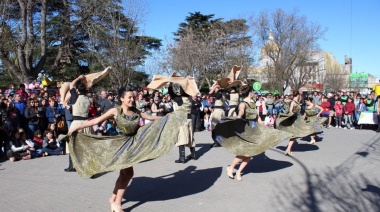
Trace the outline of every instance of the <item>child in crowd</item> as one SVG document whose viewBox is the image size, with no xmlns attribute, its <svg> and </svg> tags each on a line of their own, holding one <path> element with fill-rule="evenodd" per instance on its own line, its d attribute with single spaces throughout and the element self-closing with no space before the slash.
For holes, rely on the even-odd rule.
<svg viewBox="0 0 380 212">
<path fill-rule="evenodd" d="M 210 116 L 211 118 L 211 112 L 209 108 L 210 107 L 205 106 L 203 110 L 204 115 L 203 119 L 204 127 L 206 131 L 211 131 L 211 121 Z"/>
<path fill-rule="evenodd" d="M 107 131 L 106 127 L 107 123 L 107 121 L 104 121 L 104 122 L 94 125 L 92 126 L 94 127 L 92 127 L 95 134 L 99 136 L 105 135 Z"/>
<path fill-rule="evenodd" d="M 272 115 L 268 113 L 266 117 L 265 116 L 264 124 L 267 126 L 273 127 L 274 125 L 275 120 Z"/>
<path fill-rule="evenodd" d="M 340 100 L 336 100 L 336 104 L 334 105 L 335 115 L 336 128 L 342 128 L 342 123 L 343 109 L 343 105 L 342 105 Z"/>
<path fill-rule="evenodd" d="M 37 157 L 42 151 L 40 148 L 39 151 L 36 151 L 35 146 L 34 148 L 35 144 L 29 139 L 28 140 L 25 132 L 21 132 L 20 134 L 20 138 L 22 141 L 28 154 L 22 158 L 24 159 L 22 160 L 26 160 Z"/>
<path fill-rule="evenodd" d="M 358 122 L 360 117 L 360 115 L 361 113 L 366 111 L 366 106 L 364 102 L 364 98 L 360 98 L 360 100 L 358 101 L 360 101 L 357 105 L 355 109 L 355 118 L 356 122 Z"/>
<path fill-rule="evenodd" d="M 148 105 L 146 106 L 145 107 L 145 113 L 149 116 L 153 116 L 153 114 L 150 106 Z M 149 120 L 144 120 L 144 123 L 145 125 L 149 123 L 151 121 Z"/>
<path fill-rule="evenodd" d="M 42 134 L 40 130 L 38 130 L 34 133 L 33 144 L 34 142 L 34 147 L 36 151 L 39 154 L 36 156 L 40 157 L 44 156 L 43 155 L 42 151 L 44 139 L 42 138 Z"/>
<path fill-rule="evenodd" d="M 63 146 L 61 146 L 60 141 L 59 143 L 53 135 L 53 132 L 49 129 L 48 128 L 45 132 L 45 136 L 44 140 L 43 147 L 42 151 L 46 154 L 44 155 L 59 155 L 63 150 Z"/>
<path fill-rule="evenodd" d="M 48 127 L 47 129 L 51 131 L 53 135 L 54 138 L 58 138 L 58 132 L 56 128 L 56 124 L 54 123 L 50 123 L 49 122 Z"/>
<path fill-rule="evenodd" d="M 119 132 L 115 119 L 111 118 L 112 119 L 108 119 L 108 121 L 106 129 L 106 134 L 109 136 L 114 136 L 119 134 Z"/>
</svg>

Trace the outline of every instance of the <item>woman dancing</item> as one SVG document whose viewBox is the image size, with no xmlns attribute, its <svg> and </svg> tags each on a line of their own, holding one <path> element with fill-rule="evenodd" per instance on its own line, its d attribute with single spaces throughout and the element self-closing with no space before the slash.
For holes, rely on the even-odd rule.
<svg viewBox="0 0 380 212">
<path fill-rule="evenodd" d="M 322 132 L 311 125 L 306 124 L 302 116 L 299 115 L 301 108 L 300 104 L 298 102 L 300 95 L 299 91 L 294 91 L 292 96 L 294 97 L 291 101 L 289 111 L 288 113 L 280 113 L 277 118 L 275 123 L 276 129 L 290 133 L 292 136 L 290 140 L 287 148 L 285 152 L 285 155 L 293 156 L 292 149 L 294 143 L 296 138 L 300 138 L 310 136 L 317 134 Z"/>
<path fill-rule="evenodd" d="M 262 121 L 258 114 L 255 103 L 251 101 L 254 94 L 251 87 L 244 87 L 240 90 L 244 101 L 239 103 L 236 120 L 232 120 L 222 121 L 221 123 L 217 124 L 213 132 L 213 139 L 229 151 L 236 155 L 236 156 L 229 167 L 227 167 L 227 174 L 231 179 L 235 178 L 233 174 L 235 166 L 239 163 L 241 163 L 239 168 L 236 173 L 236 179 L 240 181 L 242 180 L 242 172 L 253 156 L 261 153 L 284 140 L 290 138 L 290 134 L 262 125 Z"/>
<path fill-rule="evenodd" d="M 68 135 L 72 135 L 69 142 L 70 155 L 73 161 L 74 166 L 81 177 L 90 177 L 97 174 L 113 171 L 120 170 L 120 173 L 109 201 L 113 212 L 117 212 L 122 211 L 121 202 L 127 186 L 134 174 L 132 166 L 140 162 L 156 158 L 166 154 L 173 147 L 177 140 L 178 134 L 178 123 L 182 123 L 186 121 L 186 114 L 180 111 L 172 113 L 170 116 L 159 117 L 146 115 L 134 107 L 134 94 L 132 90 L 122 88 L 119 92 L 120 107 L 110 109 L 103 115 L 74 128 L 69 131 Z M 109 118 L 115 118 L 119 128 L 121 135 L 115 136 L 105 136 L 99 137 L 94 135 L 79 133 L 73 133 L 79 130 L 102 122 Z M 157 120 L 140 128 L 139 129 L 139 118 L 151 120 Z"/>
<path fill-rule="evenodd" d="M 306 101 L 306 107 L 305 111 L 306 117 L 306 123 L 317 128 L 318 128 L 322 129 L 323 125 L 327 120 L 327 118 L 325 117 L 320 117 L 321 113 L 323 112 L 323 108 L 321 106 L 313 104 L 313 98 L 309 97 L 307 97 L 305 103 Z M 309 144 L 315 144 L 317 139 L 318 139 L 317 135 L 312 135 Z"/>
</svg>

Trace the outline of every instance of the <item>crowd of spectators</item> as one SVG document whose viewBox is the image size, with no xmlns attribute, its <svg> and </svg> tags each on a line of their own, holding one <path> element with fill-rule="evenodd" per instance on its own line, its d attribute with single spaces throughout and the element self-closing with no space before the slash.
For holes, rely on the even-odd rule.
<svg viewBox="0 0 380 212">
<path fill-rule="evenodd" d="M 25 90 L 25 86 L 21 83 L 17 88 L 12 83 L 7 90 L 0 90 L 0 153 L 2 159 L 7 159 L 11 161 L 24 160 L 51 155 L 65 154 L 65 143 L 58 140 L 58 134 L 66 134 L 72 119 L 66 105 L 62 105 L 58 90 L 44 88 L 40 90 Z M 310 94 L 303 93 L 303 99 L 312 98 L 315 105 L 319 105 L 323 109 L 321 116 L 329 118 L 325 124 L 326 128 L 332 127 L 348 129 L 361 128 L 358 124 L 360 113 L 364 111 L 375 111 L 377 101 L 374 92 L 365 96 L 352 92 L 340 91 L 325 95 L 319 92 L 314 92 Z M 170 95 L 156 90 L 151 92 L 142 88 L 136 88 L 134 92 L 136 108 L 151 116 L 163 116 L 174 111 L 175 105 Z M 278 113 L 287 113 L 292 97 L 287 95 L 261 94 L 256 91 L 253 100 L 256 104 L 257 110 L 265 125 L 273 127 Z M 210 131 L 212 113 L 216 96 L 207 94 L 192 97 L 191 116 L 195 132 L 204 130 Z M 88 119 L 97 117 L 118 104 L 116 92 L 102 90 L 99 94 L 92 92 L 86 93 L 92 103 L 89 109 Z M 115 119 L 110 119 L 93 127 L 93 133 L 99 136 L 113 136 L 118 134 L 118 128 Z M 229 104 L 228 91 L 226 91 L 225 99 L 223 108 L 226 116 L 231 108 Z M 142 127 L 150 121 L 141 119 L 139 123 Z M 305 103 L 301 100 L 301 105 L 305 110 Z"/>
</svg>

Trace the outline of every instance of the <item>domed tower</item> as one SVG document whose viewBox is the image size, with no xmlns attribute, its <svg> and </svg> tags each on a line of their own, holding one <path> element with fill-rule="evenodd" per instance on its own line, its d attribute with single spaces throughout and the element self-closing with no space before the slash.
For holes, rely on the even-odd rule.
<svg viewBox="0 0 380 212">
<path fill-rule="evenodd" d="M 274 37 L 270 31 L 269 33 L 268 40 L 266 44 L 261 48 L 260 57 L 260 67 L 264 68 L 266 67 L 270 67 L 273 62 L 273 60 L 269 57 L 271 56 L 275 56 L 279 53 L 279 49 L 278 46 L 275 41 Z"/>
</svg>

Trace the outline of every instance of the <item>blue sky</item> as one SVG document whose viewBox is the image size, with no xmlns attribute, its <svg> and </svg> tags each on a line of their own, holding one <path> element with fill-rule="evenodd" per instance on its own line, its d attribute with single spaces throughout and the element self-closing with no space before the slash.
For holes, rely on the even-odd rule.
<svg viewBox="0 0 380 212">
<path fill-rule="evenodd" d="M 377 62 L 380 62 L 380 22 L 380 0 L 284 0 L 146 0 L 148 13 L 144 18 L 145 22 L 142 28 L 146 35 L 152 36 L 163 40 L 173 38 L 173 33 L 178 29 L 179 23 L 184 22 L 185 18 L 189 13 L 198 11 L 205 15 L 214 14 L 214 18 L 224 18 L 224 20 L 229 20 L 234 18 L 247 17 L 251 14 L 257 14 L 264 10 L 273 11 L 279 7 L 288 12 L 293 11 L 296 7 L 299 11 L 299 15 L 305 15 L 309 21 L 317 23 L 327 28 L 324 40 L 320 40 L 320 46 L 322 50 L 330 52 L 338 59 L 340 63 L 344 63 L 344 56 L 352 57 L 353 65 L 353 73 L 358 72 L 369 73 L 380 79 L 380 67 Z"/>
</svg>

